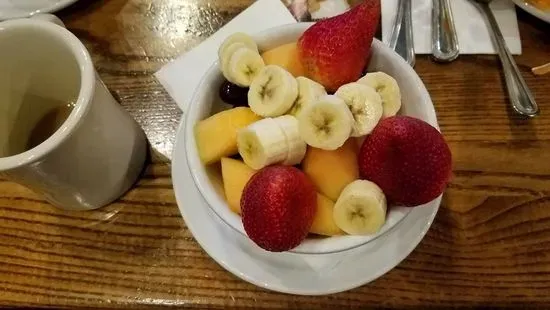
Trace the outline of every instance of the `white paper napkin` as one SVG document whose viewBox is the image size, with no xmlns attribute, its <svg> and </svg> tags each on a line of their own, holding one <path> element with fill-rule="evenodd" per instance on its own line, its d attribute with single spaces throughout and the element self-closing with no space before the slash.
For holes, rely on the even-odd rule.
<svg viewBox="0 0 550 310">
<path fill-rule="evenodd" d="M 495 54 L 496 52 L 491 40 L 488 28 L 481 14 L 477 8 L 467 0 L 450 0 L 457 31 L 461 54 Z M 415 49 L 417 54 L 431 54 L 431 20 L 432 0 L 412 0 L 413 32 Z M 512 1 L 506 0 L 495 0 L 490 4 L 508 46 L 512 54 L 521 54 L 521 44 L 515 7 Z M 382 40 L 387 44 L 389 43 L 396 13 L 397 12 L 398 0 L 382 0 Z"/>
<path fill-rule="evenodd" d="M 258 0 L 253 4 L 221 28 L 214 34 L 196 47 L 175 59 L 175 60 L 161 68 L 155 75 L 160 82 L 182 110 L 185 111 L 187 105 L 190 101 L 196 88 L 207 70 L 217 59 L 217 52 L 220 45 L 227 36 L 235 32 L 242 31 L 247 33 L 260 31 L 277 26 L 297 22 L 280 0 Z"/>
</svg>

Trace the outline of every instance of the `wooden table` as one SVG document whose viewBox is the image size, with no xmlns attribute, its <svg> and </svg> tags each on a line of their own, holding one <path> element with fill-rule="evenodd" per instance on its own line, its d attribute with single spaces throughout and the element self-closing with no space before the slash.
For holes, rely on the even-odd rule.
<svg viewBox="0 0 550 310">
<path fill-rule="evenodd" d="M 83 0 L 58 14 L 89 49 L 100 75 L 121 104 L 138 120 L 148 134 L 153 150 L 152 162 L 140 183 L 118 202 L 95 212 L 83 213 L 62 212 L 50 206 L 39 196 L 16 184 L 0 180 L 0 306 L 121 307 L 183 306 L 200 307 L 328 308 L 368 306 L 402 307 L 409 306 L 550 306 L 550 113 L 550 75 L 536 77 L 529 72 L 530 68 L 550 61 L 550 26 L 519 12 L 523 54 L 516 59 L 542 110 L 536 119 L 522 120 L 511 113 L 505 96 L 499 62 L 495 56 L 464 56 L 449 65 L 434 64 L 426 57 L 418 57 L 416 68 L 433 97 L 442 130 L 451 146 L 454 159 L 454 176 L 434 225 L 417 249 L 396 268 L 375 282 L 345 293 L 315 298 L 285 295 L 262 290 L 238 279 L 210 259 L 194 240 L 180 216 L 172 190 L 169 159 L 181 113 L 152 74 L 176 56 L 199 43 L 250 4 L 253 0 Z"/>
</svg>

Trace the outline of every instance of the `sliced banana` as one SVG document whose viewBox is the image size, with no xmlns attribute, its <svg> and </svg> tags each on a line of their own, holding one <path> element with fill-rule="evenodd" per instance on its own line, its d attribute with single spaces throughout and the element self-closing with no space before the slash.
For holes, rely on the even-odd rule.
<svg viewBox="0 0 550 310">
<path fill-rule="evenodd" d="M 248 87 L 252 82 L 255 79 L 265 66 L 263 59 L 259 53 L 250 49 L 245 47 L 241 47 L 234 51 L 230 56 L 227 62 L 224 74 L 227 80 L 242 87 Z"/>
<path fill-rule="evenodd" d="M 321 97 L 313 104 L 304 108 L 298 117 L 299 129 L 303 140 L 310 146 L 326 150 L 334 150 L 342 146 L 350 136 L 352 130 L 353 120 L 353 116 L 344 101 L 338 97 L 333 95 L 327 95 Z"/>
<path fill-rule="evenodd" d="M 307 145 L 300 135 L 298 123 L 297 119 L 291 115 L 284 115 L 273 119 L 279 126 L 282 130 L 285 135 L 288 147 L 288 151 L 287 156 L 285 160 L 282 164 L 291 166 L 299 164 L 305 156 L 307 149 Z"/>
<path fill-rule="evenodd" d="M 318 98 L 322 96 L 327 95 L 325 88 L 320 84 L 308 78 L 300 76 L 296 78 L 298 85 L 298 96 L 293 104 L 289 114 L 296 116 L 306 107 L 314 103 Z"/>
<path fill-rule="evenodd" d="M 264 117 L 274 117 L 282 115 L 289 111 L 297 97 L 298 93 L 298 86 L 296 80 L 291 74 L 281 67 L 274 65 L 266 65 L 259 73 L 250 86 L 248 94 L 248 103 L 253 112 Z"/>
<path fill-rule="evenodd" d="M 235 43 L 241 43 L 250 49 L 255 51 L 259 53 L 258 47 L 256 43 L 252 37 L 245 33 L 237 32 L 227 37 L 224 41 L 220 46 L 218 50 L 218 57 L 220 60 L 225 57 L 225 54 L 228 54 L 226 50 L 228 47 Z"/>
<path fill-rule="evenodd" d="M 342 86 L 336 91 L 335 95 L 343 99 L 353 115 L 354 122 L 351 137 L 360 137 L 368 134 L 375 128 L 382 116 L 383 110 L 382 100 L 379 94 L 371 87 L 357 83 L 350 83 Z"/>
<path fill-rule="evenodd" d="M 375 72 L 371 73 L 368 73 L 363 77 L 356 82 L 372 87 L 381 95 L 383 106 L 383 119 L 397 114 L 401 107 L 401 96 L 400 89 L 397 82 L 394 78 L 387 74 L 382 72 Z"/>
<path fill-rule="evenodd" d="M 240 42 L 235 42 L 225 48 L 225 52 L 219 60 L 219 65 L 222 72 L 224 76 L 227 80 L 229 67 L 228 67 L 231 57 L 238 49 L 243 48 L 247 48 L 247 47 L 244 43 Z"/>
<path fill-rule="evenodd" d="M 265 118 L 250 125 L 240 130 L 237 135 L 237 144 L 239 153 L 247 165 L 253 169 L 258 170 L 272 164 L 283 162 L 287 158 L 288 150 L 287 141 L 284 133 L 277 123 L 271 118 Z"/>
<path fill-rule="evenodd" d="M 339 197 L 334 206 L 333 213 L 334 221 L 339 228 L 351 235 L 365 235 L 374 234 L 379 231 L 386 221 L 386 215 L 387 205 L 385 196 L 381 189 L 374 183 L 366 180 L 356 180 L 345 187 Z"/>
</svg>

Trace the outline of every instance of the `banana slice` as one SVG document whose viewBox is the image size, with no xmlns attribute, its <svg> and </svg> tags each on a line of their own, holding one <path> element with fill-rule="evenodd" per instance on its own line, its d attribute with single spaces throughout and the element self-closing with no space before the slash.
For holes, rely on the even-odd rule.
<svg viewBox="0 0 550 310">
<path fill-rule="evenodd" d="M 247 165 L 253 169 L 258 170 L 272 164 L 283 162 L 287 158 L 288 150 L 287 141 L 284 133 L 277 123 L 271 118 L 265 118 L 254 123 L 240 130 L 237 135 L 237 144 L 239 153 Z"/>
<path fill-rule="evenodd" d="M 259 53 L 258 47 L 256 43 L 252 37 L 245 33 L 237 32 L 227 37 L 224 41 L 220 46 L 218 50 L 218 57 L 220 60 L 226 56 L 225 54 L 228 54 L 226 50 L 228 47 L 235 43 L 241 43 L 250 49 Z"/>
<path fill-rule="evenodd" d="M 359 137 L 369 134 L 375 127 L 377 125 L 383 114 L 383 109 L 382 100 L 379 94 L 371 87 L 357 83 L 350 83 L 340 87 L 335 94 L 337 96 L 344 100 L 353 115 L 354 121 L 351 136 L 354 137 Z"/>
<path fill-rule="evenodd" d="M 245 47 L 241 47 L 234 51 L 226 62 L 225 72 L 224 74 L 227 80 L 242 87 L 248 87 L 265 66 L 263 59 L 259 53 L 250 49 Z"/>
<path fill-rule="evenodd" d="M 356 180 L 345 187 L 339 197 L 334 206 L 333 213 L 334 221 L 339 228 L 351 235 L 363 235 L 374 234 L 379 231 L 386 221 L 386 215 L 387 205 L 385 196 L 381 189 L 374 183 L 366 180 Z"/>
<path fill-rule="evenodd" d="M 306 107 L 314 103 L 318 98 L 322 96 L 327 95 L 325 88 L 320 84 L 308 78 L 300 76 L 296 78 L 298 85 L 298 96 L 295 101 L 289 113 L 290 114 L 296 116 Z"/>
<path fill-rule="evenodd" d="M 264 117 L 275 117 L 285 114 L 292 106 L 298 95 L 298 86 L 296 80 L 291 74 L 281 67 L 274 65 L 268 65 L 261 70 L 250 86 L 248 94 L 248 103 L 253 112 Z"/>
<path fill-rule="evenodd" d="M 285 135 L 288 147 L 288 151 L 287 156 L 285 160 L 282 164 L 291 166 L 299 164 L 305 156 L 307 149 L 307 145 L 300 135 L 298 123 L 297 119 L 291 115 L 284 115 L 273 119 L 277 122 L 277 123 Z"/>
<path fill-rule="evenodd" d="M 224 54 L 219 59 L 219 65 L 221 70 L 223 74 L 226 79 L 228 78 L 228 72 L 229 68 L 228 67 L 231 57 L 238 49 L 243 48 L 247 48 L 247 47 L 244 43 L 240 42 L 236 42 L 226 47 L 225 50 Z"/>
<path fill-rule="evenodd" d="M 353 116 L 344 101 L 338 97 L 333 95 L 321 96 L 314 104 L 304 108 L 298 117 L 299 129 L 303 140 L 310 146 L 326 150 L 334 150 L 342 146 L 350 136 L 352 130 Z"/>
<path fill-rule="evenodd" d="M 383 118 L 385 118 L 396 115 L 401 107 L 401 96 L 400 89 L 396 80 L 392 77 L 385 73 L 381 72 L 376 72 L 372 73 L 368 73 L 363 77 L 356 82 L 372 87 L 381 95 L 383 106 Z"/>
</svg>

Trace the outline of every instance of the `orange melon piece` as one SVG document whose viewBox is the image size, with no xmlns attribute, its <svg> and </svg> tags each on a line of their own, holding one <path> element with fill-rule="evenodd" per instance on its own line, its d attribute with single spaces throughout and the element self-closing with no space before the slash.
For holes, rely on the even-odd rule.
<svg viewBox="0 0 550 310">
<path fill-rule="evenodd" d="M 333 215 L 334 202 L 325 196 L 318 193 L 317 196 L 317 210 L 315 215 L 314 220 L 309 232 L 312 233 L 325 236 L 332 236 L 341 235 L 345 234 L 335 223 Z"/>
<path fill-rule="evenodd" d="M 224 190 L 226 199 L 230 209 L 237 214 L 241 214 L 241 209 L 240 202 L 242 194 L 246 185 L 250 179 L 256 172 L 256 171 L 246 165 L 243 161 L 225 157 L 221 159 L 221 166 Z"/>
<path fill-rule="evenodd" d="M 318 191 L 333 201 L 337 200 L 342 190 L 349 184 L 359 178 L 359 171 L 357 158 L 358 150 L 356 139 L 351 138 L 347 140 L 343 146 L 335 150 L 331 151 L 308 147 L 306 155 L 302 163 L 302 170 L 310 179 L 316 187 Z"/>
<path fill-rule="evenodd" d="M 266 65 L 277 65 L 285 69 L 289 72 L 295 77 L 301 76 L 305 76 L 305 71 L 303 66 L 299 59 L 298 52 L 297 42 L 293 42 L 279 46 L 270 50 L 266 51 L 261 55 Z"/>
<path fill-rule="evenodd" d="M 232 109 L 223 111 L 213 115 L 199 122 L 195 126 L 195 138 L 199 155 L 203 164 L 208 165 L 219 161 L 222 157 L 226 157 L 238 154 L 237 141 L 237 131 L 261 119 L 261 117 L 252 112 L 251 108 L 245 107 L 238 107 Z"/>
</svg>

